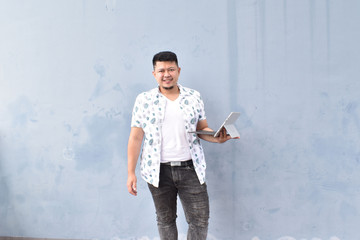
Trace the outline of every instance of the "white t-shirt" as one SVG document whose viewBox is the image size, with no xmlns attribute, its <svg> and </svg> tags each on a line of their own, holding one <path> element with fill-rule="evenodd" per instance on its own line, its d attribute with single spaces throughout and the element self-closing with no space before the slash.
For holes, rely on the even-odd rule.
<svg viewBox="0 0 360 240">
<path fill-rule="evenodd" d="M 186 137 L 185 124 L 179 103 L 179 96 L 174 102 L 166 98 L 166 103 L 165 114 L 162 126 L 161 133 L 162 135 L 161 162 L 182 161 L 186 161 L 191 159 L 191 155 L 188 142 Z"/>
</svg>

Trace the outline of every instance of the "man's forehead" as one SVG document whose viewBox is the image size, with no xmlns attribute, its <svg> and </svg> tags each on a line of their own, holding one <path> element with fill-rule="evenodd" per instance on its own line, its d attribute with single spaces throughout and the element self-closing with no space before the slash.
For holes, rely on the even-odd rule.
<svg viewBox="0 0 360 240">
<path fill-rule="evenodd" d="M 172 67 L 177 67 L 177 65 L 175 61 L 158 61 L 155 63 L 155 67 L 157 68 Z"/>
</svg>

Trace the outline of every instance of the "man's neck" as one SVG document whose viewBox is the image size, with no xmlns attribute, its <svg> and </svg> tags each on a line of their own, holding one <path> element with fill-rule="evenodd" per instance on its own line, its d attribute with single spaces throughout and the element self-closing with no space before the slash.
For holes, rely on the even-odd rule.
<svg viewBox="0 0 360 240">
<path fill-rule="evenodd" d="M 160 89 L 159 89 L 162 94 L 166 97 L 171 100 L 176 100 L 178 97 L 180 93 L 180 90 L 178 86 L 176 86 L 170 89 L 165 89 L 160 87 Z"/>
</svg>

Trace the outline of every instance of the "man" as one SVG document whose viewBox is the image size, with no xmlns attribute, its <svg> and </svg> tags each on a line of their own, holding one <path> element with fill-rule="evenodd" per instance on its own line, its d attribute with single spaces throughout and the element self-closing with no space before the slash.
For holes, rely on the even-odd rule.
<svg viewBox="0 0 360 240">
<path fill-rule="evenodd" d="M 231 138 L 224 128 L 218 138 L 208 135 L 197 135 L 189 132 L 197 130 L 207 130 L 212 131 L 208 126 L 206 119 L 203 102 L 200 95 L 197 91 L 181 86 L 178 82 L 181 69 L 178 65 L 177 55 L 171 52 L 160 52 L 153 57 L 153 74 L 159 87 L 140 94 L 136 99 L 132 115 L 131 128 L 128 145 L 128 177 L 127 186 L 130 194 L 137 196 L 137 179 L 135 173 L 136 164 L 140 153 L 142 141 L 144 140 L 140 164 L 141 176 L 147 183 L 153 198 L 156 210 L 159 234 L 161 239 L 166 240 L 177 239 L 176 215 L 177 195 L 181 201 L 189 227 L 188 232 L 188 239 L 206 239 L 208 227 L 209 211 L 209 204 L 207 188 L 205 181 L 205 171 L 206 165 L 203 150 L 198 137 L 209 142 L 223 143 Z"/>
</svg>

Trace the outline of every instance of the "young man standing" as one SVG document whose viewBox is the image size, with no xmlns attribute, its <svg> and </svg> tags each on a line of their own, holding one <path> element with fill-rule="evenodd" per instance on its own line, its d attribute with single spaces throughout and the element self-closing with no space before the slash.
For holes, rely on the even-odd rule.
<svg viewBox="0 0 360 240">
<path fill-rule="evenodd" d="M 147 183 L 153 198 L 156 210 L 159 234 L 162 240 L 176 240 L 178 235 L 176 224 L 177 196 L 180 198 L 189 227 L 188 232 L 188 239 L 206 239 L 208 227 L 209 211 L 209 204 L 207 188 L 205 181 L 205 171 L 206 165 L 202 146 L 198 137 L 209 142 L 222 143 L 232 138 L 226 134 L 225 128 L 217 138 L 210 135 L 197 135 L 189 132 L 197 130 L 211 130 L 208 126 L 204 109 L 204 105 L 200 95 L 197 91 L 181 86 L 178 82 L 181 69 L 178 65 L 177 55 L 169 51 L 157 53 L 153 58 L 153 74 L 158 84 L 156 88 L 138 95 L 133 109 L 130 134 L 128 145 L 128 177 L 127 186 L 130 194 L 137 196 L 137 179 L 135 173 L 136 164 L 141 150 L 141 145 L 144 140 L 140 164 L 141 176 Z"/>
</svg>

